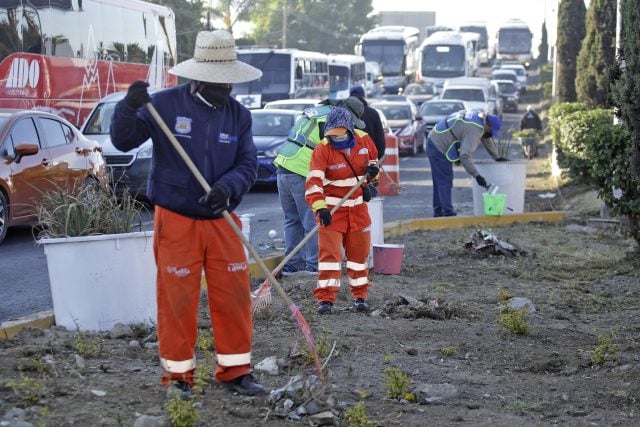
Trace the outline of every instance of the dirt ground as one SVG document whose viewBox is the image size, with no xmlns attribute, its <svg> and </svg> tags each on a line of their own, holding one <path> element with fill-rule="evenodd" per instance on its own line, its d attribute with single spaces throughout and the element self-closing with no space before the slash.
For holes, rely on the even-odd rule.
<svg viewBox="0 0 640 427">
<path fill-rule="evenodd" d="M 325 383 L 309 387 L 314 373 L 303 340 L 282 302 L 276 297 L 272 307 L 259 313 L 255 321 L 253 363 L 275 355 L 280 368 L 278 375 L 256 374 L 260 381 L 271 390 L 283 387 L 298 374 L 308 385 L 284 398 L 235 396 L 214 382 L 203 385 L 204 393 L 190 402 L 202 426 L 307 425 L 324 422 L 335 425 L 371 426 L 470 425 L 638 425 L 640 385 L 640 272 L 638 259 L 628 255 L 635 246 L 612 229 L 584 232 L 568 232 L 565 227 L 577 219 L 557 224 L 525 224 L 492 229 L 496 236 L 526 252 L 516 256 L 493 255 L 466 247 L 474 228 L 419 232 L 387 240 L 406 245 L 401 275 L 371 275 L 374 285 L 370 291 L 370 314 L 348 312 L 350 300 L 347 289 L 343 289 L 333 315 L 317 316 L 311 292 L 315 281 L 308 276 L 292 276 L 281 281 L 289 294 L 300 306 L 315 335 L 324 366 Z M 137 324 L 126 337 L 111 338 L 110 333 L 86 334 L 61 330 L 25 330 L 12 340 L 0 342 L 0 417 L 20 419 L 33 425 L 60 426 L 121 426 L 168 425 L 169 409 L 159 381 L 160 372 L 154 331 Z M 498 322 L 507 315 L 504 306 L 512 296 L 529 298 L 536 311 L 519 319 L 531 330 L 526 334 L 514 334 Z M 210 352 L 199 348 L 198 355 L 205 379 L 211 373 Z M 203 310 L 200 345 L 207 349 L 208 318 Z M 403 391 L 401 374 L 389 380 L 391 373 L 404 374 L 409 383 Z M 397 386 L 399 398 L 389 398 L 389 386 Z"/>
</svg>

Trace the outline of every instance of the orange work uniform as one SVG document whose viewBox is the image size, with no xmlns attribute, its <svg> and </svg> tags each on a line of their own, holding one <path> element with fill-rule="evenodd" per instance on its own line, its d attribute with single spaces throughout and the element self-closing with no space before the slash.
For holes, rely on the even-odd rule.
<svg viewBox="0 0 640 427">
<path fill-rule="evenodd" d="M 319 227 L 318 236 L 319 255 L 318 264 L 318 280 L 314 295 L 320 301 L 328 301 L 334 303 L 341 284 L 342 270 L 341 265 L 343 247 L 346 256 L 350 290 L 354 298 L 366 298 L 371 283 L 368 278 L 368 257 L 370 250 L 370 232 L 371 220 L 363 196 L 362 187 L 359 187 L 332 216 L 332 225 Z M 314 212 L 322 208 L 332 209 L 365 174 L 366 167 L 370 164 L 375 164 L 378 156 L 376 147 L 369 135 L 362 131 L 355 130 L 355 145 L 348 151 L 334 149 L 325 137 L 315 149 L 311 157 L 309 174 L 307 176 L 305 197 Z"/>
</svg>

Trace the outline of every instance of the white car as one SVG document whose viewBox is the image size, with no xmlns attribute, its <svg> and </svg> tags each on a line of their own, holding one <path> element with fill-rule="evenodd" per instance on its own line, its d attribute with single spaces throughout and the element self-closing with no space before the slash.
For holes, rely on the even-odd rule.
<svg viewBox="0 0 640 427">
<path fill-rule="evenodd" d="M 502 100 L 499 98 L 497 85 L 484 78 L 454 78 L 445 81 L 440 99 L 447 100 L 462 100 L 466 102 L 470 108 L 478 109 L 489 114 L 502 115 Z"/>
<path fill-rule="evenodd" d="M 266 109 L 281 109 L 303 111 L 307 108 L 313 107 L 318 104 L 322 100 L 311 98 L 299 98 L 295 99 L 285 99 L 267 102 L 263 108 Z"/>
<path fill-rule="evenodd" d="M 513 70 L 516 74 L 519 84 L 520 82 L 521 93 L 525 93 L 527 88 L 528 78 L 527 72 L 524 66 L 520 64 L 504 64 L 500 66 L 500 70 L 506 69 L 509 70 Z"/>
</svg>

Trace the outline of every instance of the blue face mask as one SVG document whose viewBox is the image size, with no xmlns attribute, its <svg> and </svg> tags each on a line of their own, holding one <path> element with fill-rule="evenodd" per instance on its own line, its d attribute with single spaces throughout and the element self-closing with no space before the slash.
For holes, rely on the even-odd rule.
<svg viewBox="0 0 640 427">
<path fill-rule="evenodd" d="M 355 139 L 347 132 L 345 135 L 337 137 L 338 136 L 329 136 L 328 138 L 331 145 L 333 148 L 340 150 L 351 148 L 355 145 Z"/>
</svg>

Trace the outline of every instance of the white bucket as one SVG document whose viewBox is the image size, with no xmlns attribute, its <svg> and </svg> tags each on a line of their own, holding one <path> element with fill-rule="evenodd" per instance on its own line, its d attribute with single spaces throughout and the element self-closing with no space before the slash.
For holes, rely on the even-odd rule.
<svg viewBox="0 0 640 427">
<path fill-rule="evenodd" d="M 527 160 L 512 160 L 505 162 L 497 162 L 493 160 L 475 160 L 474 164 L 480 175 L 484 177 L 487 183 L 499 186 L 498 193 L 506 195 L 506 201 L 504 214 L 523 213 L 524 209 L 526 173 Z M 483 196 L 486 189 L 478 185 L 473 178 L 473 193 L 474 215 L 479 216 L 485 215 Z"/>
<path fill-rule="evenodd" d="M 243 215 L 239 216 L 240 220 L 241 220 L 242 228 L 242 233 L 249 242 L 251 241 L 250 235 L 251 223 L 251 216 L 249 215 Z M 250 256 L 248 249 L 243 244 L 246 256 L 248 260 Z"/>
<path fill-rule="evenodd" d="M 384 244 L 384 231 L 383 208 L 383 197 L 375 197 L 370 200 L 367 205 L 372 223 L 371 224 L 371 248 L 369 256 L 369 263 L 370 267 L 373 267 L 373 244 Z"/>
</svg>

